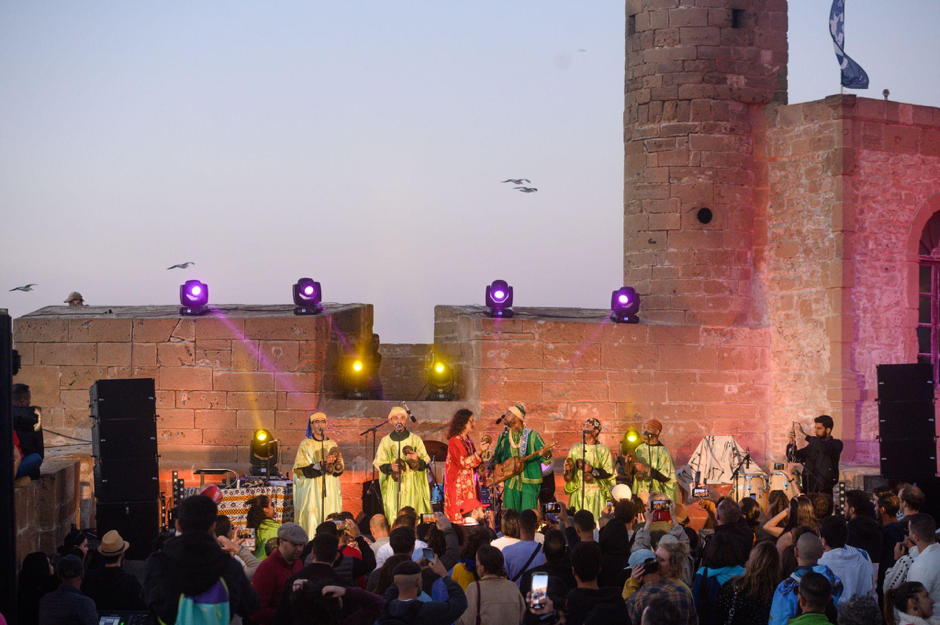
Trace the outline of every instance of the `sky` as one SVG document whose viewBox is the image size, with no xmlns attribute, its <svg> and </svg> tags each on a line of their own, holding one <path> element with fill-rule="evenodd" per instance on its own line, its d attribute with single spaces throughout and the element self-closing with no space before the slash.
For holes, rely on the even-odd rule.
<svg viewBox="0 0 940 625">
<path fill-rule="evenodd" d="M 292 283 L 306 275 L 322 282 L 325 301 L 372 303 L 376 328 L 385 343 L 432 342 L 435 304 L 482 304 L 485 285 L 499 277 L 514 285 L 515 305 L 605 308 L 622 279 L 624 2 L 537 0 L 229 2 L 5 1 L 0 4 L 0 303 L 15 316 L 61 302 L 75 289 L 92 305 L 178 304 L 178 285 L 193 277 L 209 283 L 212 304 L 290 304 Z M 935 0 L 846 0 L 846 50 L 871 76 L 870 98 L 890 87 L 892 100 L 939 106 L 940 13 Z M 828 4 L 825 0 L 790 0 L 789 102 L 818 99 L 839 91 L 839 74 L 828 32 Z M 500 180 L 528 177 L 538 193 L 522 194 Z M 30 293 L 7 291 L 30 281 L 39 285 Z M 185 271 L 165 269 L 186 260 L 196 264 Z"/>
</svg>

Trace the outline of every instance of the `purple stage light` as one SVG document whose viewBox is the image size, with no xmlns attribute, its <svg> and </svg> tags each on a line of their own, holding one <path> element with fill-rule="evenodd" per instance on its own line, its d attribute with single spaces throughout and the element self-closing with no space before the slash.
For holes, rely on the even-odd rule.
<svg viewBox="0 0 940 625">
<path fill-rule="evenodd" d="M 201 315 L 208 311 L 207 307 L 209 294 L 209 290 L 207 285 L 198 280 L 189 280 L 180 286 L 180 301 L 181 305 L 180 314 L 185 315 Z"/>
<path fill-rule="evenodd" d="M 611 305 L 611 313 L 610 318 L 617 323 L 639 323 L 639 319 L 637 315 L 640 307 L 640 297 L 632 287 L 622 287 L 622 288 L 612 292 Z"/>
<path fill-rule="evenodd" d="M 310 278 L 301 278 L 297 283 L 293 285 L 293 300 L 295 304 L 294 314 L 299 315 L 312 315 L 319 314 L 323 309 L 321 304 L 322 298 L 322 294 L 320 283 Z"/>
<path fill-rule="evenodd" d="M 485 298 L 487 316 L 508 318 L 513 316 L 512 304 L 513 302 L 513 287 L 509 286 L 507 282 L 503 280 L 496 280 L 492 284 L 487 286 Z"/>
</svg>

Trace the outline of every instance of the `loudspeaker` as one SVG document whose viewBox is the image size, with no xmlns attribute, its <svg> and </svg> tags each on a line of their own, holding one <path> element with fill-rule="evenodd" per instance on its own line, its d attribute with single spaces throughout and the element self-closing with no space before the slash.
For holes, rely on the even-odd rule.
<svg viewBox="0 0 940 625">
<path fill-rule="evenodd" d="M 880 455 L 881 473 L 883 477 L 907 479 L 930 478 L 936 475 L 937 459 L 935 438 L 931 437 L 926 439 L 885 441 L 880 441 Z"/>
<path fill-rule="evenodd" d="M 879 422 L 879 438 L 884 441 L 928 439 L 932 440 L 936 433 L 935 420 L 935 404 L 931 401 L 905 402 L 879 402 L 878 408 Z"/>
<path fill-rule="evenodd" d="M 129 543 L 129 548 L 125 557 L 131 560 L 145 560 L 152 550 L 155 542 L 159 535 L 160 509 L 160 503 L 157 499 L 152 501 L 121 502 L 104 503 L 99 501 L 96 506 L 96 529 L 99 539 L 110 530 L 117 530 L 123 539 Z"/>
<path fill-rule="evenodd" d="M 137 379 L 119 379 L 97 380 L 90 390 L 90 401 L 91 415 L 93 419 L 121 420 L 130 419 L 147 419 L 155 416 L 155 381 L 151 378 L 139 378 Z"/>
<path fill-rule="evenodd" d="M 125 420 L 93 419 L 92 424 L 92 433 L 93 455 L 97 458 L 106 458 L 110 460 L 123 460 L 144 457 L 156 457 L 158 452 L 157 445 L 155 416 L 151 416 L 148 420 Z"/>
<path fill-rule="evenodd" d="M 156 456 L 149 458 L 138 458 L 114 460 L 97 458 L 94 466 L 95 496 L 101 502 L 143 501 L 159 498 L 158 464 Z"/>
<path fill-rule="evenodd" d="M 878 401 L 883 403 L 899 401 L 903 402 L 934 401 L 934 395 L 933 372 L 930 364 L 916 363 L 912 364 L 883 364 L 877 366 L 878 392 Z"/>
<path fill-rule="evenodd" d="M 384 505 L 381 496 L 381 492 L 379 484 L 379 480 L 370 480 L 362 483 L 362 509 L 364 514 L 368 517 L 378 514 L 385 514 Z"/>
</svg>

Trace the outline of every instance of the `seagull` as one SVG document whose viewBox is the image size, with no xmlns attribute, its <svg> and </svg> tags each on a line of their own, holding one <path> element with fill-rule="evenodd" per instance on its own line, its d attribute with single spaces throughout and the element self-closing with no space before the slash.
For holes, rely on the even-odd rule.
<svg viewBox="0 0 940 625">
<path fill-rule="evenodd" d="M 172 266 L 167 268 L 167 270 L 170 270 L 178 268 L 181 269 L 186 269 L 190 266 L 195 264 L 196 263 L 189 261 L 191 262 L 180 263 L 182 264 L 176 264 Z"/>
<path fill-rule="evenodd" d="M 38 284 L 32 283 L 26 285 L 17 287 L 9 290 L 10 292 L 17 291 L 28 292 L 32 291 L 34 286 L 38 286 Z"/>
<path fill-rule="evenodd" d="M 579 49 L 578 52 L 582 53 L 586 53 L 588 51 L 585 49 Z"/>
<path fill-rule="evenodd" d="M 531 193 L 539 191 L 537 190 L 539 189 L 532 187 L 518 186 L 513 189 L 518 190 L 523 193 Z"/>
<path fill-rule="evenodd" d="M 526 179 L 508 179 L 501 182 L 504 183 L 511 183 L 515 185 L 522 185 L 523 183 L 530 184 L 531 184 L 530 180 Z"/>
</svg>

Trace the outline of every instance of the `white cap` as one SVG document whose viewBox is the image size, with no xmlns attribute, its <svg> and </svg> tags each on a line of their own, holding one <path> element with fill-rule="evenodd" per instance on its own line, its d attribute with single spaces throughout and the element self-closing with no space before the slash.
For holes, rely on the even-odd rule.
<svg viewBox="0 0 940 625">
<path fill-rule="evenodd" d="M 632 499 L 632 492 L 629 486 L 625 484 L 617 484 L 611 491 L 611 496 L 615 501 L 628 500 Z"/>
</svg>

